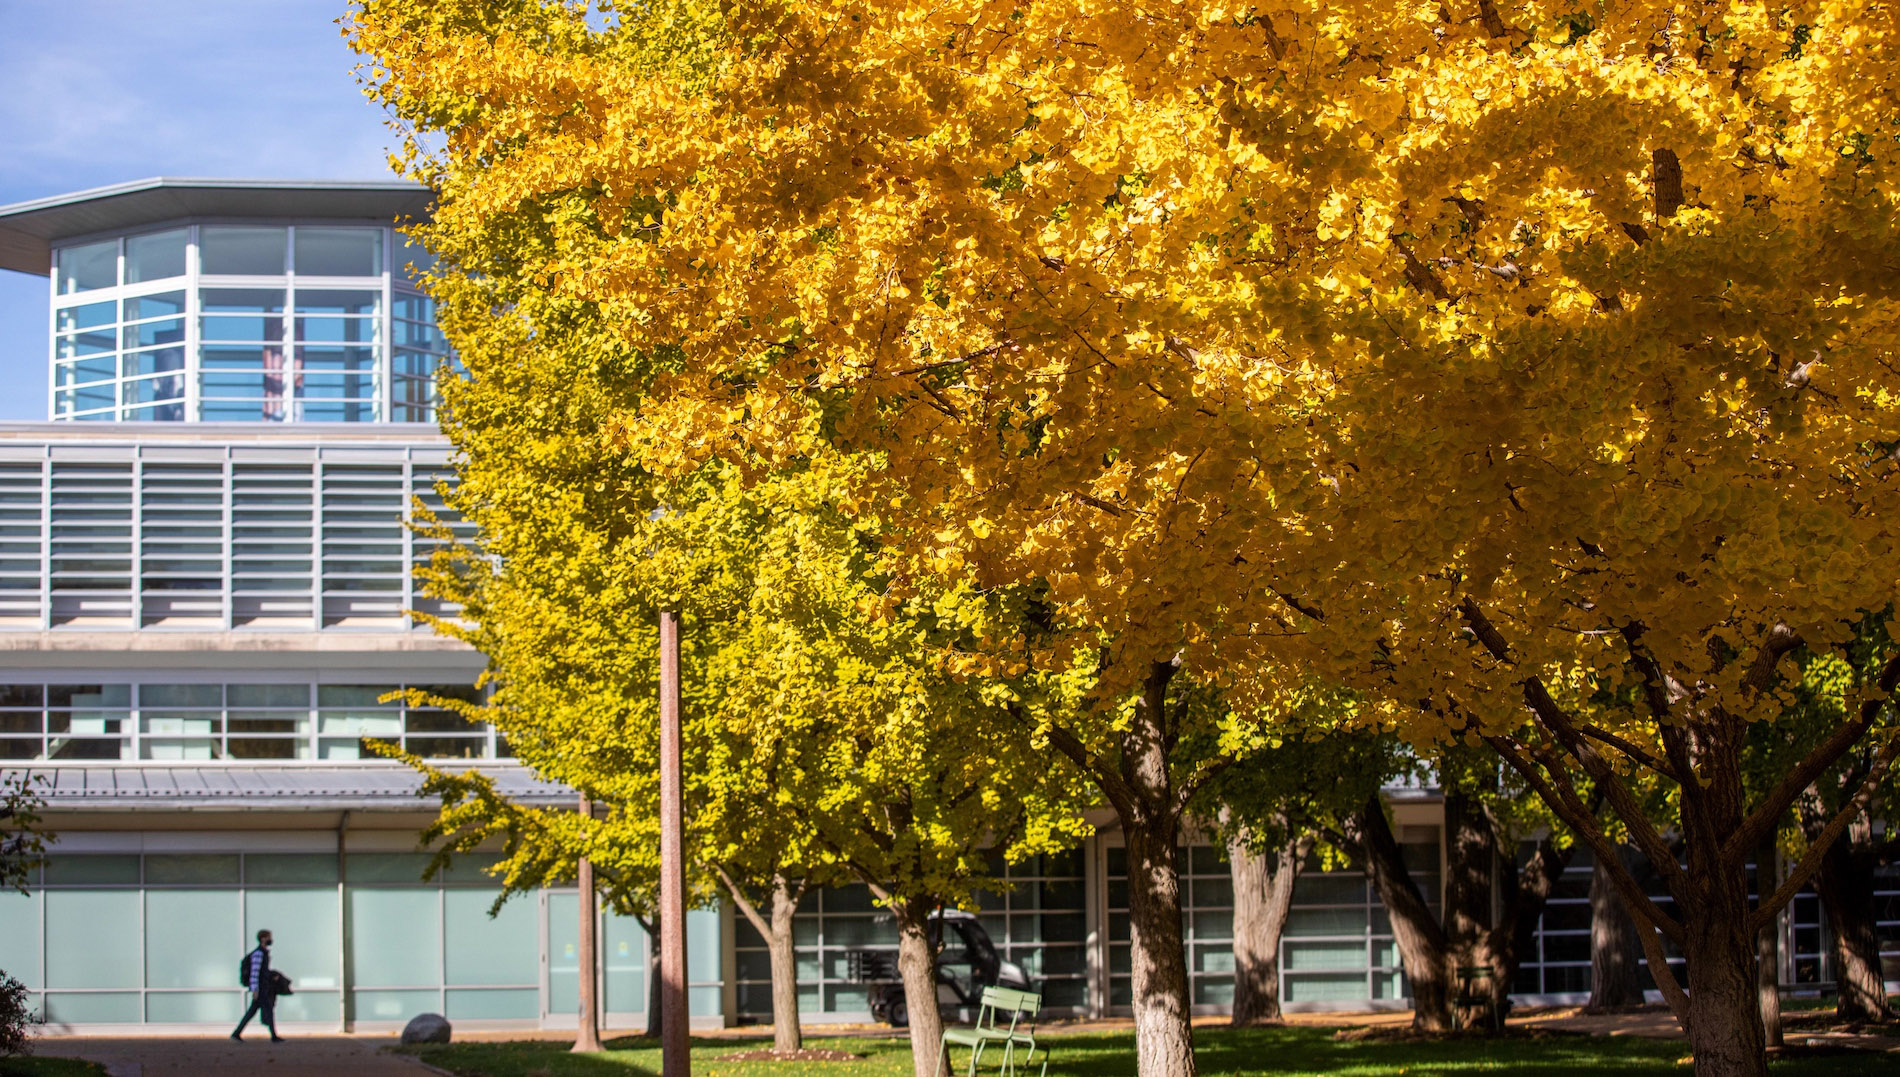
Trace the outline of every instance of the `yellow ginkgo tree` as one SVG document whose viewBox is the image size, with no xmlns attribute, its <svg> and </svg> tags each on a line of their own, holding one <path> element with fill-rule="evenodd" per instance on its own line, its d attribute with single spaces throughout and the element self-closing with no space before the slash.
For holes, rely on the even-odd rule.
<svg viewBox="0 0 1900 1077">
<path fill-rule="evenodd" d="M 797 459 L 817 440 L 889 464 L 863 488 L 913 572 L 1037 589 L 1056 622 L 1113 644 L 1103 686 L 1164 703 L 1171 669 L 1280 693 L 1279 669 L 1340 680 L 1416 738 L 1487 742 L 1574 828 L 1618 883 L 1704 1074 L 1765 1072 L 1752 975 L 1755 931 L 1777 914 L 1865 799 L 1851 793 L 1777 892 L 1751 902 L 1745 860 L 1840 753 L 1875 738 L 1871 784 L 1892 765 L 1893 656 L 1881 655 L 1828 736 L 1752 799 L 1740 779 L 1744 731 L 1783 708 L 1792 656 L 1837 651 L 1896 598 L 1899 397 L 1895 394 L 1900 15 L 1884 4 L 1729 0 L 1342 0 L 889 0 L 627 5 L 597 18 L 575 6 L 459 0 L 369 0 L 351 20 L 373 92 L 418 132 L 402 163 L 439 193 L 433 236 L 468 271 L 613 313 L 604 335 L 670 360 L 643 373 L 640 399 L 606 420 L 629 459 L 671 474 L 720 458 Z M 1193 1073 L 1183 1000 L 1137 940 L 1135 979 L 1142 1072 Z M 1626 871 L 1568 776 L 1576 770 L 1595 786 L 1669 889 L 1664 909 Z M 1682 791 L 1672 826 L 1656 827 L 1630 789 L 1639 770 Z M 1130 760 L 1127 776 L 1168 788 L 1166 763 L 1081 737 L 1080 755 Z M 1121 748 L 1167 739 L 1159 705 L 1123 711 Z M 1639 702 L 1624 720 L 1570 704 L 1606 697 Z M 1689 956 L 1683 984 L 1659 960 L 1664 938 Z"/>
</svg>

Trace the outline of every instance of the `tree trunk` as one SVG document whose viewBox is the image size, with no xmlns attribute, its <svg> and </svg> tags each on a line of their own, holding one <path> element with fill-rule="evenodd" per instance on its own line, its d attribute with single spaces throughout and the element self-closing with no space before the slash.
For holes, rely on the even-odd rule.
<svg viewBox="0 0 1900 1077">
<path fill-rule="evenodd" d="M 1276 1024 L 1281 1020 L 1278 949 L 1291 908 L 1294 886 L 1312 842 L 1304 837 L 1288 842 L 1270 856 L 1252 849 L 1243 833 L 1228 841 L 1229 862 L 1234 894 L 1233 946 L 1236 977 L 1232 1019 L 1233 1026 Z"/>
<path fill-rule="evenodd" d="M 1141 821 L 1132 827 L 1124 820 L 1130 886 L 1132 991 L 1135 1007 L 1137 1070 L 1144 1077 L 1192 1077 L 1195 1073 L 1177 858 L 1179 818 Z"/>
<path fill-rule="evenodd" d="M 1871 828 L 1863 818 L 1827 850 L 1813 879 L 1834 939 L 1834 955 L 1838 987 L 1837 1018 L 1850 1022 L 1882 1021 L 1892 1018 L 1887 1006 L 1873 902 L 1875 858 L 1870 851 Z"/>
<path fill-rule="evenodd" d="M 1779 923 L 1777 919 L 1762 927 L 1757 938 L 1756 978 L 1759 1010 L 1761 1011 L 1765 1046 L 1771 1048 L 1784 1047 L 1779 978 L 1780 969 L 1778 937 Z M 1768 841 L 1759 849 L 1756 857 L 1758 902 L 1773 893 L 1779 881 L 1777 849 L 1773 841 Z"/>
<path fill-rule="evenodd" d="M 1196 1077 L 1189 992 L 1181 919 L 1180 888 L 1176 858 L 1183 813 L 1193 789 L 1175 789 L 1169 767 L 1169 752 L 1179 739 L 1167 698 L 1168 687 L 1179 667 L 1178 660 L 1152 662 L 1140 702 L 1109 756 L 1091 750 L 1060 724 L 1049 728 L 1049 741 L 1085 771 L 1115 809 L 1126 843 L 1131 920 L 1132 991 L 1137 1041 L 1137 1066 L 1139 1077 Z"/>
<path fill-rule="evenodd" d="M 907 1006 L 915 1077 L 936 1077 L 941 1053 L 942 1023 L 937 1001 L 936 974 L 936 950 L 929 934 L 929 915 L 937 904 L 917 899 L 897 899 L 891 905 L 899 930 L 899 971 Z"/>
<path fill-rule="evenodd" d="M 646 1026 L 643 1033 L 646 1037 L 657 1040 L 661 1035 L 662 1015 L 660 981 L 659 933 L 660 919 L 656 914 L 651 921 L 641 920 L 640 925 L 645 933 L 645 970 Z"/>
<path fill-rule="evenodd" d="M 580 1053 L 596 1053 L 604 1050 L 600 1038 L 598 916 L 594 872 L 590 858 L 580 857 L 578 861 L 578 1018 L 577 1038 L 571 1050 Z M 589 801 L 584 797 L 581 802 L 583 813 L 592 813 Z"/>
<path fill-rule="evenodd" d="M 1709 910 L 1712 915 L 1695 917 L 1686 924 L 1688 945 L 1684 947 L 1687 975 L 1688 1013 L 1687 1032 L 1694 1058 L 1696 1077 L 1763 1077 L 1767 1074 L 1764 1033 L 1755 980 L 1756 940 L 1744 927 L 1749 909 L 1744 886 L 1711 886 L 1706 890 L 1723 908 Z"/>
<path fill-rule="evenodd" d="M 1616 892 L 1607 868 L 1600 861 L 1593 866 L 1589 895 L 1591 914 L 1591 994 L 1586 1006 L 1587 1012 L 1609 1012 L 1640 1005 L 1644 1000 L 1640 969 L 1641 951 L 1635 927 Z"/>
<path fill-rule="evenodd" d="M 1478 796 L 1456 789 L 1446 789 L 1444 803 L 1446 839 L 1446 869 L 1444 929 L 1446 944 L 1445 965 L 1453 992 L 1459 1028 L 1487 1030 L 1501 1026 L 1508 989 L 1509 963 L 1497 938 L 1499 853 L 1497 834 Z"/>
<path fill-rule="evenodd" d="M 1756 980 L 1757 932 L 1747 928 L 1753 908 L 1746 861 L 1756 850 L 1731 848 L 1727 840 L 1741 828 L 1745 813 L 1745 789 L 1740 768 L 1743 724 L 1726 719 L 1694 730 L 1698 781 L 1683 785 L 1681 801 L 1686 867 L 1676 886 L 1687 981 L 1686 1031 L 1693 1052 L 1696 1077 L 1767 1077 L 1765 1039 Z"/>
<path fill-rule="evenodd" d="M 1390 828 L 1381 802 L 1374 796 L 1352 818 L 1350 825 L 1365 869 L 1388 913 L 1413 1000 L 1413 1026 L 1417 1031 L 1442 1032 L 1454 1029 L 1444 930 L 1432 914 L 1404 862 L 1402 850 Z"/>
<path fill-rule="evenodd" d="M 794 941 L 794 916 L 797 906 L 797 896 L 788 880 L 782 875 L 775 877 L 770 914 L 770 930 L 767 941 L 772 987 L 774 1050 L 780 1052 L 795 1052 L 802 1049 L 802 1031 L 800 1020 Z"/>
</svg>

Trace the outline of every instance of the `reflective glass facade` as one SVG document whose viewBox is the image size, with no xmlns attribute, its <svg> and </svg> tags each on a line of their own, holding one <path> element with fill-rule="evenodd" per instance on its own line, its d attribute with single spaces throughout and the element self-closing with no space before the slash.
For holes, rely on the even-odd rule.
<svg viewBox="0 0 1900 1077">
<path fill-rule="evenodd" d="M 488 916 L 498 891 L 479 858 L 463 858 L 435 881 L 420 880 L 428 857 L 403 852 L 218 851 L 56 854 L 28 894 L 0 893 L 0 967 L 28 987 L 30 1003 L 54 1025 L 234 1025 L 246 1002 L 234 971 L 260 928 L 274 932 L 273 966 L 292 978 L 296 993 L 278 1001 L 278 1020 L 289 1024 L 391 1026 L 424 1012 L 442 1013 L 453 1021 L 537 1026 L 571 1020 L 577 998 L 575 893 L 557 890 L 515 898 Z M 624 1025 L 644 1018 L 647 937 L 631 919 L 602 915 L 604 1001 L 609 1019 Z M 719 914 L 700 910 L 688 917 L 690 992 L 695 1014 L 716 1018 L 721 1012 Z"/>
<path fill-rule="evenodd" d="M 52 417 L 57 420 L 370 423 L 434 421 L 436 371 L 453 358 L 434 322 L 433 303 L 413 286 L 408 267 L 427 263 L 427 256 L 385 224 L 310 223 L 187 223 L 54 247 Z"/>
<path fill-rule="evenodd" d="M 240 683 L 158 681 L 141 683 L 0 683 L 0 761 L 191 761 L 352 760 L 380 758 L 368 744 L 372 740 L 401 746 L 407 752 L 434 759 L 483 759 L 507 754 L 489 727 L 470 723 L 452 711 L 384 699 L 398 692 L 417 691 L 441 698 L 475 700 L 477 692 L 467 684 L 352 684 L 291 681 L 287 673 L 276 681 Z"/>
</svg>

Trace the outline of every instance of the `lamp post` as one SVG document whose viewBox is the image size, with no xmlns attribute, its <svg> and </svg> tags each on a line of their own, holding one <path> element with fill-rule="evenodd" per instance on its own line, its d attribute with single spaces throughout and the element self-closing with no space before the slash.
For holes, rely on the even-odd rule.
<svg viewBox="0 0 1900 1077">
<path fill-rule="evenodd" d="M 659 743 L 660 789 L 660 964 L 662 1077 L 689 1077 L 687 990 L 680 709 L 679 628 L 677 612 L 660 612 L 660 720 Z"/>
</svg>

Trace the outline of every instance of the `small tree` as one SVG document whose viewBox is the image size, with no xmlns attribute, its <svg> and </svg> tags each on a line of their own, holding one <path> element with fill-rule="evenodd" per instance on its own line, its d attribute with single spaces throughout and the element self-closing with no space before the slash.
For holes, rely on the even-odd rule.
<svg viewBox="0 0 1900 1077">
<path fill-rule="evenodd" d="M 1349 817 L 1406 768 L 1409 757 L 1394 738 L 1374 732 L 1317 732 L 1301 721 L 1214 776 L 1198 793 L 1194 808 L 1197 817 L 1225 846 L 1233 885 L 1235 989 L 1231 1022 L 1237 1026 L 1272 1024 L 1281 1020 L 1279 949 L 1298 877 L 1325 834 L 1338 832 Z M 1347 703 L 1330 693 L 1315 693 L 1314 710 L 1339 711 Z"/>
</svg>

